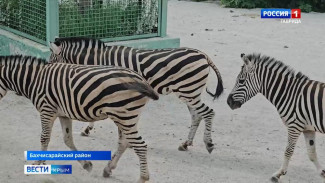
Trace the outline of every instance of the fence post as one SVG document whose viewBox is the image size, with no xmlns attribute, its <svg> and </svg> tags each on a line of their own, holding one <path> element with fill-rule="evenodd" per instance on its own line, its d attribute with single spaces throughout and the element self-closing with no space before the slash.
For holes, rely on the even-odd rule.
<svg viewBox="0 0 325 183">
<path fill-rule="evenodd" d="M 161 8 L 160 6 L 161 10 L 161 15 L 158 16 L 161 16 L 160 32 L 160 36 L 163 37 L 164 37 L 168 34 L 166 34 L 167 26 L 167 4 L 168 0 L 161 0 Z"/>
<path fill-rule="evenodd" d="M 54 41 L 55 37 L 59 36 L 59 7 L 58 0 L 46 0 L 46 41 L 48 45 L 49 41 Z"/>
</svg>

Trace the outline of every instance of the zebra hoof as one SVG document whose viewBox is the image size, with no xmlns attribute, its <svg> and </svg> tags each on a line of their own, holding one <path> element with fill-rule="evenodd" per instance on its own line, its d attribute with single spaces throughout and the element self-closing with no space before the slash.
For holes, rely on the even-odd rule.
<svg viewBox="0 0 325 183">
<path fill-rule="evenodd" d="M 34 165 L 46 165 L 45 161 L 41 160 L 36 160 L 38 161 L 35 161 L 31 164 Z"/>
<path fill-rule="evenodd" d="M 88 127 L 83 131 L 81 132 L 81 136 L 85 136 L 88 137 L 90 133 L 90 131 Z"/>
<path fill-rule="evenodd" d="M 278 178 L 274 176 L 271 178 L 271 182 L 275 183 L 279 183 L 279 178 Z"/>
<path fill-rule="evenodd" d="M 107 178 L 111 176 L 112 174 L 112 172 L 110 168 L 109 167 L 105 167 L 103 171 L 103 177 Z"/>
<path fill-rule="evenodd" d="M 90 132 L 93 128 L 94 127 L 90 127 L 88 126 L 81 132 L 81 136 L 89 136 Z"/>
<path fill-rule="evenodd" d="M 141 176 L 139 180 L 138 179 L 137 183 L 145 183 L 149 181 L 149 175 L 145 176 Z"/>
<path fill-rule="evenodd" d="M 214 144 L 211 143 L 207 143 L 206 146 L 207 151 L 211 154 L 214 149 Z"/>
<path fill-rule="evenodd" d="M 81 136 L 83 136 L 88 137 L 89 135 L 89 133 L 81 132 Z"/>
<path fill-rule="evenodd" d="M 189 149 L 186 147 L 189 147 L 185 144 L 181 144 L 178 148 L 179 151 L 186 151 Z"/>
<path fill-rule="evenodd" d="M 84 165 L 83 164 L 83 168 L 89 172 L 93 171 L 92 170 L 93 165 L 92 164 L 90 161 L 86 161 Z"/>
<path fill-rule="evenodd" d="M 325 170 L 321 170 L 320 176 L 324 178 L 325 178 Z"/>
</svg>

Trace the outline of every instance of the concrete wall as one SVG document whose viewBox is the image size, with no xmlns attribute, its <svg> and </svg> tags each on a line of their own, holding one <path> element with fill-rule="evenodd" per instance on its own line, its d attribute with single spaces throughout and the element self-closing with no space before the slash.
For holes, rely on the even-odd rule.
<svg viewBox="0 0 325 183">
<path fill-rule="evenodd" d="M 45 46 L 25 38 L 14 34 L 4 30 L 0 29 L 0 55 L 13 55 L 15 54 L 30 55 L 42 58 L 48 58 L 50 54 L 50 50 Z"/>
</svg>

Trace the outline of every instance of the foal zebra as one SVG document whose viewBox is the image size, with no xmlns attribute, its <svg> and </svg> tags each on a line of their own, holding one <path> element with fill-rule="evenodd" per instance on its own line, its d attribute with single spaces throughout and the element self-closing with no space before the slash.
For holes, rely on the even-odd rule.
<svg viewBox="0 0 325 183">
<path fill-rule="evenodd" d="M 201 119 L 205 120 L 204 142 L 209 153 L 211 153 L 214 148 L 211 137 L 211 128 L 213 119 L 215 114 L 213 110 L 206 105 L 201 100 L 201 93 L 206 84 L 209 73 L 209 66 L 213 69 L 217 76 L 217 84 L 216 93 L 212 94 L 207 90 L 210 95 L 216 98 L 223 92 L 222 78 L 217 68 L 206 54 L 194 49 L 187 48 L 152 50 L 141 50 L 123 46 L 107 46 L 99 40 L 84 38 L 57 38 L 54 43 L 49 43 L 52 51 L 51 61 L 55 63 L 58 57 L 61 60 L 69 63 L 91 65 L 115 65 L 129 68 L 137 72 L 144 77 L 156 92 L 160 94 L 166 95 L 172 92 L 182 101 L 187 105 L 192 118 L 192 125 L 186 141 L 179 146 L 179 150 L 187 150 L 187 147 L 192 145 L 193 140 Z M 88 127 L 84 129 L 83 134 L 88 135 L 90 130 L 94 127 L 91 123 Z"/>
<path fill-rule="evenodd" d="M 103 176 L 107 177 L 116 166 L 117 162 L 127 147 L 133 148 L 140 161 L 140 178 L 138 182 L 144 182 L 149 179 L 149 174 L 147 164 L 147 146 L 139 134 L 137 128 L 138 119 L 141 111 L 150 98 L 157 100 L 159 96 L 142 77 L 133 71 L 124 68 L 114 67 L 85 66 L 60 63 L 46 64 L 44 60 L 26 56 L 0 56 L 0 99 L 5 96 L 7 90 L 13 91 L 30 99 L 36 108 L 40 113 L 42 126 L 41 143 L 41 148 L 44 152 L 47 150 L 54 121 L 58 116 L 61 123 L 65 144 L 72 150 L 77 150 L 73 142 L 72 131 L 72 120 L 87 121 L 96 121 L 111 118 L 115 123 L 119 130 L 119 137 L 118 149 L 113 156 L 109 164 L 105 167 Z M 93 164 L 89 161 L 79 161 L 85 170 L 91 171 Z M 37 161 L 35 164 L 43 163 L 45 161 Z"/>
<path fill-rule="evenodd" d="M 244 62 L 241 71 L 238 76 L 236 83 L 232 91 L 229 95 L 227 102 L 231 109 L 239 108 L 247 101 L 258 93 L 262 93 L 277 109 L 280 116 L 287 128 L 288 132 L 288 143 L 285 152 L 284 161 L 280 169 L 274 173 L 271 180 L 278 183 L 280 176 L 286 174 L 289 162 L 292 155 L 299 136 L 302 132 L 305 137 L 308 155 L 311 161 L 313 162 L 322 178 L 325 180 L 325 171 L 319 163 L 317 157 L 315 145 L 315 132 L 325 133 L 325 115 L 325 84 L 317 81 L 311 80 L 306 76 L 299 72 L 295 73 L 292 69 L 281 62 L 269 57 L 256 54 L 251 54 L 246 56 L 243 53 L 241 56 Z"/>
</svg>

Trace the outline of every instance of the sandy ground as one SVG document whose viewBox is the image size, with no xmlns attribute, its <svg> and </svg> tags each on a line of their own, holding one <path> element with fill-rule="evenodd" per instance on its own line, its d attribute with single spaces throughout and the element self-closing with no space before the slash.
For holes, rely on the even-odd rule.
<svg viewBox="0 0 325 183">
<path fill-rule="evenodd" d="M 217 112 L 213 125 L 213 137 L 216 148 L 210 155 L 206 150 L 203 141 L 203 124 L 199 129 L 193 147 L 187 152 L 181 152 L 177 150 L 178 145 L 186 139 L 190 124 L 190 116 L 185 105 L 176 99 L 174 95 L 162 97 L 159 102 L 150 102 L 141 118 L 140 130 L 149 146 L 149 168 L 152 182 L 169 182 L 174 183 L 189 182 L 193 183 L 214 182 L 246 182 L 253 183 L 268 182 L 271 175 L 280 167 L 287 138 L 286 129 L 282 123 L 274 107 L 261 95 L 254 98 L 237 111 L 231 111 L 226 103 L 227 96 L 232 88 L 241 65 L 240 53 L 246 53 L 259 52 L 273 56 L 281 60 L 316 80 L 325 81 L 325 33 L 325 14 L 314 13 L 302 14 L 302 24 L 282 24 L 276 20 L 260 20 L 260 9 L 246 10 L 221 8 L 217 3 L 199 3 L 184 1 L 169 1 L 168 20 L 168 35 L 181 38 L 181 46 L 196 48 L 205 52 L 212 58 L 222 74 L 226 91 L 219 99 L 214 102 L 204 93 L 203 100 Z M 112 177 L 108 179 L 102 178 L 102 171 L 107 162 L 103 161 L 94 161 L 93 171 L 89 173 L 82 169 L 78 162 L 48 162 L 48 164 L 73 164 L 73 175 L 32 175 L 28 176 L 23 174 L 23 165 L 32 163 L 24 161 L 23 150 L 40 150 L 39 140 L 41 128 L 38 113 L 27 99 L 10 94 L 1 101 L 0 110 L 1 131 L 0 146 L 0 182 L 58 182 L 102 182 L 119 183 L 134 182 L 139 176 L 138 160 L 133 151 L 129 150 L 125 153 Z M 78 136 L 84 123 L 74 123 L 75 144 L 81 150 L 115 150 L 117 141 L 117 130 L 113 123 L 106 121 L 97 122 L 95 131 L 89 138 Z M 303 136 L 298 143 L 287 174 L 282 178 L 282 182 L 300 183 L 321 182 L 321 178 L 317 174 L 313 165 L 308 159 Z M 62 139 L 61 128 L 59 122 L 55 123 L 49 150 L 68 150 Z M 317 146 L 320 162 L 325 165 L 325 136 L 318 134 Z M 215 88 L 215 77 L 212 73 L 207 86 Z"/>
</svg>

